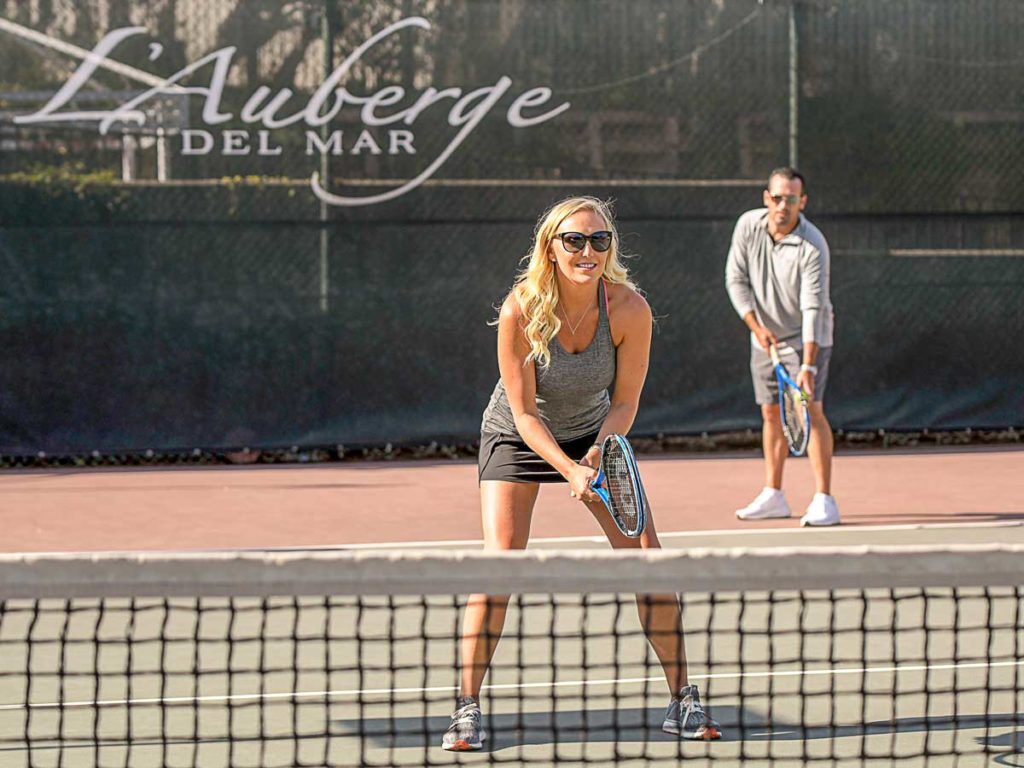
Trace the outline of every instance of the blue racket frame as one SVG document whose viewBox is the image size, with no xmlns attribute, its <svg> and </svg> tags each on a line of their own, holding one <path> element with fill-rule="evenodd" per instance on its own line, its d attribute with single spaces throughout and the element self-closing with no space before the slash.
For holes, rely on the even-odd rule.
<svg viewBox="0 0 1024 768">
<path fill-rule="evenodd" d="M 809 441 L 810 429 L 810 419 L 807 395 L 789 374 L 781 360 L 774 344 L 770 348 L 770 354 L 772 358 L 777 381 L 780 418 L 787 441 L 790 454 L 794 456 L 800 456 L 805 453 Z M 804 404 L 804 434 L 808 437 L 803 441 L 803 445 L 796 448 L 786 425 L 785 405 L 783 395 L 783 390 L 788 387 L 798 392 Z"/>
<path fill-rule="evenodd" d="M 649 505 L 636 462 L 635 455 L 629 442 L 625 437 L 617 434 L 609 434 L 602 443 L 602 460 L 597 477 L 591 482 L 591 488 L 601 499 L 619 530 L 626 536 L 630 538 L 638 538 L 645 530 L 649 513 Z M 603 460 L 608 446 L 613 443 L 617 444 L 621 449 L 626 460 L 628 474 L 635 494 L 637 511 L 636 529 L 632 529 L 625 525 L 615 511 L 608 490 L 604 488 L 605 474 L 603 467 Z"/>
</svg>

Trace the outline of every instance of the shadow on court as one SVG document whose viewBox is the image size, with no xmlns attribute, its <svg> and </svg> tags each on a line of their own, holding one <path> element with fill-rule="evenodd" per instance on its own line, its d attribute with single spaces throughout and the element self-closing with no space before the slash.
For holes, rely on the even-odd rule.
<svg viewBox="0 0 1024 768">
<path fill-rule="evenodd" d="M 484 726 L 488 734 L 485 751 L 494 751 L 517 746 L 577 743 L 674 741 L 677 737 L 661 731 L 664 708 L 629 709 L 573 710 L 484 715 Z M 730 742 L 813 741 L 868 737 L 939 733 L 979 728 L 1000 729 L 1024 723 L 1024 713 L 993 714 L 988 716 L 957 716 L 910 717 L 881 721 L 869 721 L 859 725 L 807 726 L 777 718 L 769 723 L 762 713 L 742 712 L 733 707 L 719 706 L 711 712 L 721 723 L 725 740 Z M 370 718 L 359 721 L 339 720 L 332 723 L 331 736 L 361 737 L 367 744 L 382 748 L 420 748 L 438 743 L 449 723 L 448 717 L 424 717 Z M 1019 752 L 1024 749 L 1024 730 L 1015 733 L 974 739 L 980 748 Z"/>
<path fill-rule="evenodd" d="M 988 738 L 978 737 L 975 742 L 980 746 L 990 750 L 1005 753 L 1000 755 L 994 760 L 995 764 L 1015 768 L 1024 768 L 1024 730 L 1016 730 Z M 1016 721 L 1020 722 L 1024 715 L 1019 715 Z"/>
<path fill-rule="evenodd" d="M 971 512 L 965 511 L 956 513 L 959 522 L 987 523 L 1024 521 L 1024 511 L 1013 511 Z M 949 518 L 948 513 L 918 513 L 904 513 L 899 516 L 899 522 L 903 524 L 918 523 L 925 524 L 946 522 Z M 892 515 L 873 513 L 844 513 L 844 522 L 853 521 L 863 524 L 872 524 L 876 521 L 880 524 L 892 524 Z"/>
<path fill-rule="evenodd" d="M 362 750 L 427 750 L 438 747 L 449 720 L 446 716 L 423 717 L 371 718 L 362 720 L 335 720 L 331 725 L 330 734 L 312 733 L 300 736 L 285 735 L 262 737 L 251 736 L 148 739 L 98 738 L 87 736 L 35 743 L 30 751 L 23 742 L 0 748 L 0 764 L 9 765 L 9 757 L 22 766 L 30 754 L 45 760 L 52 755 L 78 761 L 76 754 L 88 754 L 100 749 L 129 747 L 138 759 L 124 764 L 156 766 L 160 753 L 196 758 L 202 751 L 221 744 L 225 749 L 224 755 L 251 754 L 251 748 L 275 744 L 295 755 L 306 748 L 298 745 L 310 741 L 313 754 L 331 754 L 327 739 L 358 740 Z M 583 744 L 673 744 L 678 737 L 661 732 L 662 708 L 631 709 L 577 710 L 503 714 L 484 718 L 489 737 L 482 752 L 495 752 L 520 747 Z M 713 712 L 722 723 L 726 744 L 819 743 L 843 739 L 858 740 L 913 735 L 926 740 L 929 734 L 946 734 L 955 730 L 983 729 L 1000 730 L 1024 724 L 1024 713 L 980 716 L 902 718 L 890 721 L 871 721 L 858 726 L 807 727 L 777 719 L 769 724 L 761 713 L 743 712 L 742 728 L 738 709 L 722 706 Z M 960 754 L 992 754 L 993 764 L 1010 768 L 1024 768 L 1024 729 L 974 736 L 977 752 L 969 750 Z M 878 758 L 887 754 L 884 748 L 871 750 Z M 197 760 L 194 765 L 216 765 L 208 760 Z M 946 754 L 940 749 L 930 754 Z"/>
</svg>

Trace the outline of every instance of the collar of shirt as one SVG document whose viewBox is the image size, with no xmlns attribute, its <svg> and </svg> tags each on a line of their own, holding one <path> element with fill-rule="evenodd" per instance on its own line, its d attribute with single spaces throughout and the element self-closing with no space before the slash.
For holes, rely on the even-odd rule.
<svg viewBox="0 0 1024 768">
<path fill-rule="evenodd" d="M 798 213 L 798 222 L 795 228 L 780 240 L 775 242 L 776 245 L 786 244 L 789 245 L 799 245 L 803 240 L 802 233 L 804 228 L 805 220 L 803 213 Z M 761 225 L 769 237 L 772 237 L 768 227 L 768 211 L 766 208 L 761 220 Z"/>
</svg>

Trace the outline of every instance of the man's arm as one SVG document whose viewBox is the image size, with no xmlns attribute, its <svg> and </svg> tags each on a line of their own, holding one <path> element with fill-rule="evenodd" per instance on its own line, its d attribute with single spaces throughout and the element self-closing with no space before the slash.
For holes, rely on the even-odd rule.
<svg viewBox="0 0 1024 768">
<path fill-rule="evenodd" d="M 819 243 L 805 242 L 804 249 L 800 263 L 800 294 L 799 298 L 802 320 L 802 340 L 805 347 L 810 342 L 820 343 L 820 336 L 822 324 L 821 310 L 826 304 L 828 266 L 830 256 L 827 243 L 822 238 Z"/>
<path fill-rule="evenodd" d="M 767 351 L 770 345 L 777 343 L 777 339 L 771 331 L 758 322 L 755 312 L 751 311 L 743 316 L 743 321 L 754 335 L 760 345 Z"/>
<path fill-rule="evenodd" d="M 725 279 L 727 291 L 734 309 L 753 334 L 763 348 L 767 350 L 769 345 L 776 342 L 775 336 L 759 322 L 756 314 L 753 293 L 750 286 L 748 263 L 748 248 L 744 218 L 742 216 L 735 227 L 725 269 Z"/>
<path fill-rule="evenodd" d="M 827 243 L 822 241 L 819 247 L 809 247 L 801 262 L 801 278 L 800 299 L 802 326 L 803 360 L 797 383 L 813 398 L 817 356 L 820 346 L 821 308 L 825 303 L 825 294 L 828 289 L 827 282 L 829 252 Z"/>
<path fill-rule="evenodd" d="M 813 399 L 814 393 L 815 378 L 817 373 L 816 359 L 818 354 L 819 346 L 816 342 L 804 342 L 803 349 L 803 361 L 799 372 L 796 379 L 797 385 L 807 394 L 809 398 Z"/>
<path fill-rule="evenodd" d="M 748 247 L 746 242 L 744 220 L 742 216 L 736 224 L 726 262 L 725 271 L 725 284 L 731 302 L 739 317 L 746 321 L 746 316 L 754 313 L 755 307 L 750 282 L 748 267 Z"/>
</svg>

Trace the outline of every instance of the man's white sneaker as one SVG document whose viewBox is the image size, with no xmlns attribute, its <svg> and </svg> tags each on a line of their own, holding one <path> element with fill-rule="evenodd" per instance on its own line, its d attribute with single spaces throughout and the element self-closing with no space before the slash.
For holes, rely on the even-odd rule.
<svg viewBox="0 0 1024 768">
<path fill-rule="evenodd" d="M 790 517 L 792 513 L 781 490 L 768 487 L 765 487 L 757 497 L 746 507 L 736 510 L 736 517 L 742 520 L 754 520 Z"/>
<path fill-rule="evenodd" d="M 800 522 L 800 526 L 828 526 L 840 524 L 840 516 L 837 504 L 833 496 L 821 493 L 816 493 L 807 508 L 805 513 Z"/>
</svg>

